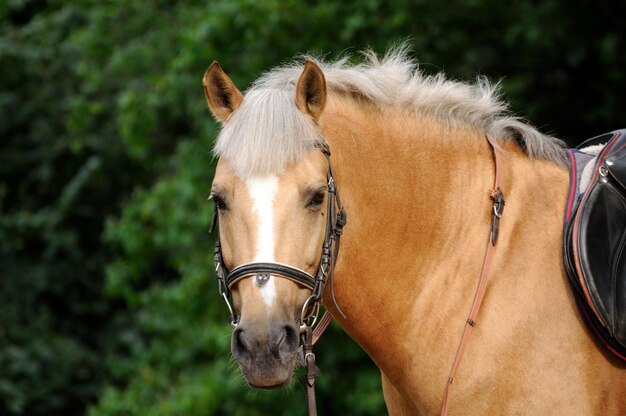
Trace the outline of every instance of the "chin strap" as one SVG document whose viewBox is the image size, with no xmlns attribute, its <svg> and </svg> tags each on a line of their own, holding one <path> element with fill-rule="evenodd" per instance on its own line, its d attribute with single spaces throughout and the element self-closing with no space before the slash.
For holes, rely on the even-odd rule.
<svg viewBox="0 0 626 416">
<path fill-rule="evenodd" d="M 486 136 L 487 140 L 491 147 L 493 152 L 495 164 L 495 174 L 494 187 L 491 193 L 491 198 L 493 199 L 492 222 L 486 252 L 478 285 L 469 315 L 465 323 L 465 327 L 447 382 L 445 389 L 441 414 L 443 416 L 447 416 L 449 408 L 450 395 L 453 381 L 472 331 L 476 324 L 476 320 L 484 297 L 491 267 L 496 244 L 498 239 L 500 219 L 503 213 L 505 202 L 502 191 L 500 187 L 501 181 L 501 163 L 499 151 L 493 140 L 490 136 Z"/>
</svg>

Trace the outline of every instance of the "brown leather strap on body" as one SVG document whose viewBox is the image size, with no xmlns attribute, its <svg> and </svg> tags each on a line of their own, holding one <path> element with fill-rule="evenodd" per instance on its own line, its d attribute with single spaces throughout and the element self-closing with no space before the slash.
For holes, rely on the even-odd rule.
<svg viewBox="0 0 626 416">
<path fill-rule="evenodd" d="M 495 166 L 495 176 L 494 185 L 491 195 L 493 202 L 492 223 L 489 238 L 478 285 L 470 312 L 465 324 L 464 330 L 453 364 L 446 384 L 441 415 L 444 416 L 448 414 L 448 410 L 452 385 L 456 373 L 471 333 L 476 324 L 477 317 L 484 297 L 494 253 L 499 233 L 499 224 L 503 211 L 505 202 L 502 191 L 500 187 L 501 181 L 501 163 L 499 151 L 492 138 L 488 136 L 486 136 L 489 143 L 493 151 Z"/>
</svg>

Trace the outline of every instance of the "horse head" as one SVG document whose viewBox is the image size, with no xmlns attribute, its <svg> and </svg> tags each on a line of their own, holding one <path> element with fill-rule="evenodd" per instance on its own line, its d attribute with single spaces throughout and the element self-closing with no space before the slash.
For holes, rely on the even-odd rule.
<svg viewBox="0 0 626 416">
<path fill-rule="evenodd" d="M 209 108 L 223 127 L 216 149 L 219 157 L 211 192 L 219 222 L 219 265 L 226 275 L 238 276 L 226 282 L 232 295 L 234 317 L 231 350 L 249 384 L 261 388 L 279 387 L 289 383 L 298 357 L 300 329 L 312 306 L 311 295 L 320 272 L 321 250 L 328 236 L 327 226 L 329 189 L 329 161 L 321 148 L 323 143 L 317 124 L 326 102 L 326 88 L 324 76 L 316 64 L 308 60 L 297 84 L 286 97 L 285 91 L 253 91 L 266 97 L 262 106 L 252 94 L 243 96 L 216 61 L 208 68 L 203 81 Z M 284 140 L 293 141 L 295 134 L 302 148 L 285 155 L 284 147 L 274 142 Z M 274 97 L 277 109 L 267 104 L 267 97 Z M 240 145 L 246 141 L 252 141 L 253 145 Z"/>
</svg>

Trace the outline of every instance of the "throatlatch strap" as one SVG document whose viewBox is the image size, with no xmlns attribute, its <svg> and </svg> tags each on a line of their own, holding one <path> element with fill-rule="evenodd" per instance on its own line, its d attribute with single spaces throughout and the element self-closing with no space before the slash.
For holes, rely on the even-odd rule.
<svg viewBox="0 0 626 416">
<path fill-rule="evenodd" d="M 495 173 L 494 186 L 491 196 L 493 200 L 492 224 L 480 278 L 473 302 L 455 358 L 446 384 L 441 415 L 446 416 L 448 413 L 450 394 L 453 380 L 458 368 L 470 335 L 475 325 L 478 314 L 484 297 L 499 231 L 499 223 L 504 207 L 505 201 L 500 187 L 501 179 L 501 162 L 499 152 L 497 147 L 490 136 L 486 136 L 487 140 L 492 148 L 495 162 Z"/>
</svg>

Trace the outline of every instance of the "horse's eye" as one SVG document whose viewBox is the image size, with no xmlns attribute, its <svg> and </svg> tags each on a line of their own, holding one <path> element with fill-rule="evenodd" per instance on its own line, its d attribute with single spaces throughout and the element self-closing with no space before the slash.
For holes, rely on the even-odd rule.
<svg viewBox="0 0 626 416">
<path fill-rule="evenodd" d="M 215 204 L 216 208 L 220 211 L 222 211 L 226 210 L 227 207 L 225 203 L 222 198 L 217 195 L 213 194 L 211 198 Z"/>
<path fill-rule="evenodd" d="M 316 209 L 320 207 L 324 200 L 325 195 L 325 191 L 319 191 L 314 194 L 306 206 L 311 209 Z"/>
</svg>

